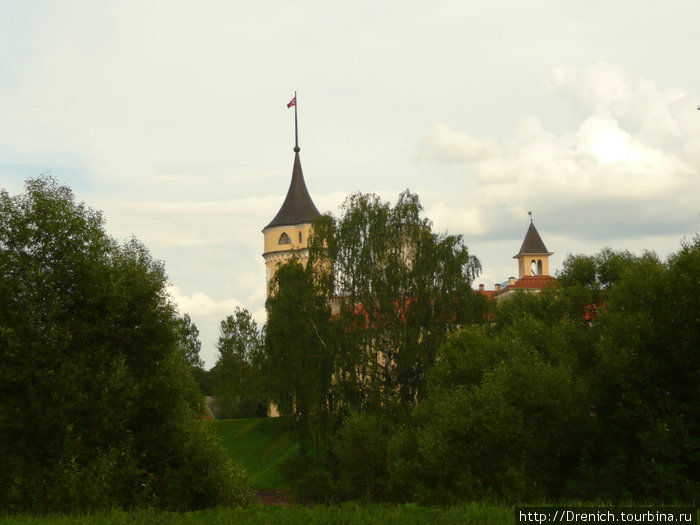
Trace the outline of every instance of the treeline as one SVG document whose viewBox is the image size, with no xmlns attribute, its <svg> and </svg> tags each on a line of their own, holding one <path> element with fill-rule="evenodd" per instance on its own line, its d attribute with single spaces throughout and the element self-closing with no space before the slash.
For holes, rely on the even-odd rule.
<svg viewBox="0 0 700 525">
<path fill-rule="evenodd" d="M 528 502 L 585 500 L 693 503 L 700 486 L 700 237 L 694 237 L 664 262 L 650 252 L 641 255 L 605 250 L 594 256 L 568 256 L 556 284 L 537 295 L 520 292 L 497 304 L 471 289 L 481 266 L 460 237 L 433 232 L 416 196 L 405 191 L 393 207 L 370 194 L 349 196 L 338 217 L 324 215 L 315 223 L 306 268 L 294 259 L 279 268 L 271 284 L 267 324 L 260 328 L 246 309 L 237 309 L 221 323 L 218 361 L 211 371 L 203 370 L 197 329 L 188 316 L 179 317 L 167 296 L 165 270 L 136 239 L 120 245 L 105 233 L 101 214 L 75 201 L 71 191 L 48 176 L 29 180 L 21 195 L 0 194 L 0 512 L 82 511 L 118 507 L 198 508 L 246 503 L 250 494 L 243 471 L 226 457 L 204 419 L 203 393 L 215 396 L 221 417 L 263 417 L 271 405 L 290 421 L 299 437 L 299 454 L 285 465 L 298 500 L 308 502 L 355 499 L 446 504 L 478 500 Z"/>
<path fill-rule="evenodd" d="M 374 196 L 357 194 L 347 199 L 340 217 L 324 216 L 315 225 L 307 268 L 293 260 L 278 269 L 272 284 L 265 338 L 260 334 L 243 366 L 254 379 L 248 395 L 269 400 L 294 423 L 300 444 L 299 456 L 287 465 L 298 499 L 305 501 L 359 499 L 447 504 L 482 499 L 515 502 L 578 500 L 692 502 L 700 487 L 700 380 L 700 237 L 686 243 L 665 262 L 649 252 L 640 256 L 606 250 L 595 256 L 568 256 L 558 277 L 558 284 L 537 295 L 521 292 L 499 303 L 489 302 L 470 287 L 480 268 L 460 237 L 434 233 L 415 195 L 405 192 L 393 207 Z"/>
<path fill-rule="evenodd" d="M 76 201 L 71 191 L 48 176 L 27 180 L 24 193 L 14 196 L 0 190 L 0 513 L 82 512 L 103 509 L 143 507 L 193 509 L 225 504 L 244 504 L 250 495 L 244 472 L 226 457 L 212 429 L 205 424 L 203 399 L 192 376 L 200 369 L 198 333 L 188 317 L 179 318 L 166 293 L 166 276 L 162 264 L 152 259 L 146 248 L 135 239 L 120 245 L 105 233 L 101 214 Z"/>
</svg>

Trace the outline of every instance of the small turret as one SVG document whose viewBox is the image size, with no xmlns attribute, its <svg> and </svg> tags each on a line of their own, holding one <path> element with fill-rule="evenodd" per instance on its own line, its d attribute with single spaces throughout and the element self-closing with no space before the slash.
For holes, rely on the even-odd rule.
<svg viewBox="0 0 700 525">
<path fill-rule="evenodd" d="M 535 227 L 531 217 L 530 224 L 518 254 L 513 257 L 518 260 L 519 278 L 530 276 L 549 276 L 549 258 L 553 253 L 548 251 Z"/>
</svg>

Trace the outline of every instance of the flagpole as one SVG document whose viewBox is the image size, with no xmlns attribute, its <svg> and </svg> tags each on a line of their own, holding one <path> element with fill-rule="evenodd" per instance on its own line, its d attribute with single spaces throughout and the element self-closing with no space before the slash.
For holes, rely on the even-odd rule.
<svg viewBox="0 0 700 525">
<path fill-rule="evenodd" d="M 299 152 L 300 150 L 298 140 L 298 130 L 297 109 L 298 105 L 297 94 L 295 90 L 294 100 L 295 100 L 294 110 L 295 112 L 295 146 L 294 150 L 295 152 Z"/>
</svg>

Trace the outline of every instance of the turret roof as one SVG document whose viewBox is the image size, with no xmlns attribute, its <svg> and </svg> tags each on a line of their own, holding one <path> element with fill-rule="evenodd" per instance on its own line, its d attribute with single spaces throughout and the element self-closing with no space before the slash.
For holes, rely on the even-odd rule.
<svg viewBox="0 0 700 525">
<path fill-rule="evenodd" d="M 514 258 L 516 258 L 523 254 L 541 254 L 552 255 L 552 253 L 548 251 L 543 242 L 532 221 L 531 221 L 523 242 L 519 252 Z"/>
<path fill-rule="evenodd" d="M 295 152 L 295 156 L 291 182 L 285 199 L 281 207 L 276 215 L 273 219 L 263 230 L 278 226 L 292 225 L 309 223 L 320 214 L 313 202 L 305 184 L 299 156 L 299 150 L 298 146 L 294 148 Z"/>
</svg>

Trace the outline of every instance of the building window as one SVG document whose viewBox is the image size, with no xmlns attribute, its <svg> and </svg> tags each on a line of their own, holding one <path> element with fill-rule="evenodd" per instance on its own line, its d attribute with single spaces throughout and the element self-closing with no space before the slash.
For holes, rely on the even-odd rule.
<svg viewBox="0 0 700 525">
<path fill-rule="evenodd" d="M 542 275 L 543 273 L 543 269 L 542 260 L 538 260 L 537 263 L 537 275 Z"/>
<path fill-rule="evenodd" d="M 286 232 L 285 232 L 281 234 L 278 244 L 282 245 L 285 244 L 291 244 L 291 240 L 289 236 Z"/>
<path fill-rule="evenodd" d="M 302 232 L 299 232 L 298 234 L 299 240 L 300 245 L 302 242 Z"/>
</svg>

